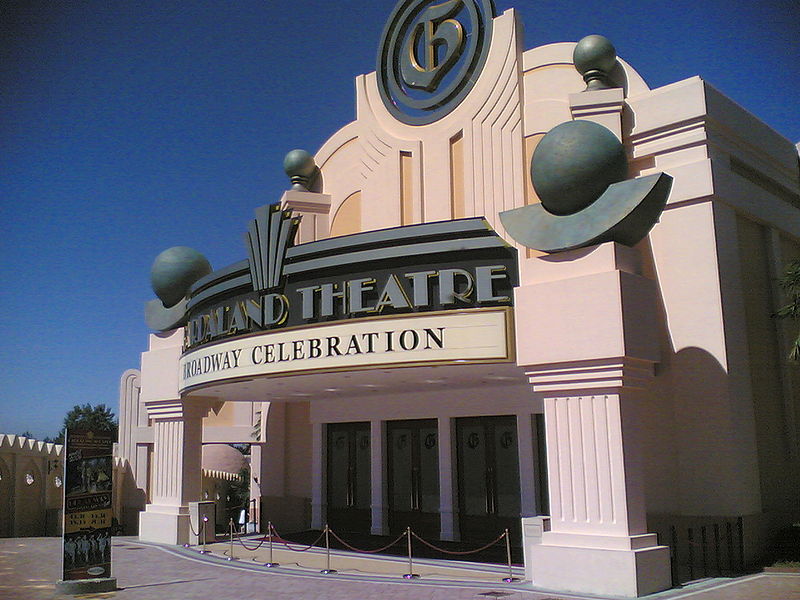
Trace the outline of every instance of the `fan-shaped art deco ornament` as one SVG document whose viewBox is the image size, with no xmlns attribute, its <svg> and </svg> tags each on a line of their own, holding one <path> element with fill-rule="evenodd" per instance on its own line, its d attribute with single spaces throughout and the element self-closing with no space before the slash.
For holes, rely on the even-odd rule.
<svg viewBox="0 0 800 600">
<path fill-rule="evenodd" d="M 188 317 L 187 296 L 198 281 L 212 272 L 211 265 L 202 254 L 191 248 L 183 246 L 177 246 L 165 250 L 156 257 L 151 269 L 151 286 L 158 298 L 145 303 L 145 320 L 149 328 L 158 331 L 165 331 L 185 325 Z M 256 211 L 256 216 L 249 224 L 244 239 L 249 258 L 250 276 L 254 290 L 267 290 L 277 287 L 281 281 L 286 250 L 293 242 L 300 221 L 300 217 L 294 217 L 291 210 L 281 210 L 280 206 L 274 204 L 260 207 Z M 292 189 L 305 191 L 319 173 L 313 157 L 306 151 L 297 149 L 289 152 L 284 159 L 284 168 L 292 183 Z"/>
<path fill-rule="evenodd" d="M 145 319 L 149 328 L 158 331 L 166 331 L 186 324 L 189 308 L 187 297 L 203 278 L 212 272 L 211 266 L 203 255 L 191 248 L 178 246 L 165 250 L 155 259 L 151 271 L 152 287 L 158 298 L 150 301 L 145 305 Z M 299 223 L 299 217 L 294 217 L 291 210 L 281 210 L 277 204 L 256 208 L 256 217 L 252 219 L 244 236 L 249 258 L 250 276 L 244 285 L 252 284 L 252 290 L 270 290 L 280 285 L 283 274 L 283 266 L 286 250 L 293 242 Z M 238 285 L 243 282 L 232 281 L 231 285 Z"/>
</svg>

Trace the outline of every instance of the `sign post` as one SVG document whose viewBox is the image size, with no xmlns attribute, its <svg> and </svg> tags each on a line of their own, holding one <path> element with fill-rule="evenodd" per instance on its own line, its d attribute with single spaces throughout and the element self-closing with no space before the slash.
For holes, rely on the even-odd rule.
<svg viewBox="0 0 800 600">
<path fill-rule="evenodd" d="M 63 515 L 64 513 L 62 580 L 56 583 L 57 590 L 63 593 L 84 593 L 116 590 L 116 579 L 111 578 L 112 487 L 113 467 L 112 447 L 113 441 L 111 431 L 67 430 L 65 444 L 65 466 Z"/>
</svg>

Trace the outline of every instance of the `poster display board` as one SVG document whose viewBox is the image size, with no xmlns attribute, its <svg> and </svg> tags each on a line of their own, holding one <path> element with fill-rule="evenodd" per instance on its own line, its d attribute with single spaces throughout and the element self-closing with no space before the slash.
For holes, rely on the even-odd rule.
<svg viewBox="0 0 800 600">
<path fill-rule="evenodd" d="M 113 461 L 112 456 L 112 433 L 104 431 L 67 430 L 66 435 L 64 491 L 63 581 L 98 578 L 109 578 L 111 574 L 112 490 Z"/>
</svg>

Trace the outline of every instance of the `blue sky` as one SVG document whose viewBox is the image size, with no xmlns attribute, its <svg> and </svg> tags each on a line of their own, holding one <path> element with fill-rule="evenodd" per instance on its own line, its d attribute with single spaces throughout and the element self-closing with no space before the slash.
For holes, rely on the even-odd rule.
<svg viewBox="0 0 800 600">
<path fill-rule="evenodd" d="M 277 201 L 287 185 L 281 162 L 287 151 L 298 146 L 313 152 L 354 114 L 353 77 L 374 70 L 379 37 L 394 1 L 326 2 L 210 1 L 50 2 L 7 0 L 0 9 L 0 203 L 3 224 L 0 249 L 0 433 L 30 431 L 39 438 L 56 433 L 66 411 L 76 403 L 105 403 L 117 408 L 119 377 L 125 369 L 136 367 L 148 341 L 142 306 L 151 297 L 149 267 L 159 251 L 174 245 L 194 246 L 218 268 L 246 257 L 240 237 L 256 206 Z M 525 48 L 560 41 L 575 41 L 590 33 L 604 33 L 653 88 L 698 74 L 794 142 L 800 141 L 799 6 L 796 0 L 643 2 L 498 0 L 498 13 L 515 6 L 525 23 Z"/>
</svg>

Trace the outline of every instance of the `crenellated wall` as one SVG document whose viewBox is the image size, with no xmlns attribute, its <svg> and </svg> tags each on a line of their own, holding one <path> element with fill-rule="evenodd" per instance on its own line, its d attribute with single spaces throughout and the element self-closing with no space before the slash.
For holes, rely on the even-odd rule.
<svg viewBox="0 0 800 600">
<path fill-rule="evenodd" d="M 63 446 L 20 436 L 0 434 L 0 537 L 42 536 L 59 534 L 62 527 L 61 499 L 63 492 Z"/>
</svg>

